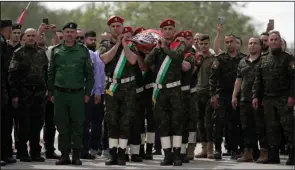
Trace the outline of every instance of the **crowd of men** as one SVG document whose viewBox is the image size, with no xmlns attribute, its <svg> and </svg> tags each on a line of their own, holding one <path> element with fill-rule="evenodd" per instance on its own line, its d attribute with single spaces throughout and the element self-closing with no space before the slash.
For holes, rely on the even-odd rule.
<svg viewBox="0 0 295 170">
<path fill-rule="evenodd" d="M 239 51 L 243 43 L 238 36 L 230 34 L 222 37 L 223 25 L 218 25 L 213 49 L 211 49 L 211 37 L 201 33 L 194 34 L 190 30 L 178 31 L 175 21 L 169 18 L 160 22 L 159 29 L 163 36 L 151 51 L 145 49 L 144 45 L 129 40 L 143 31 L 144 27 L 133 28 L 129 26 L 123 26 L 124 18 L 112 15 L 107 22 L 110 32 L 101 34 L 101 40 L 96 51 L 96 33 L 92 31 L 83 32 L 75 22 L 68 22 L 59 32 L 55 26 L 42 23 L 38 29 L 29 28 L 22 32 L 20 24 L 13 24 L 11 20 L 1 20 L 1 166 L 15 162 L 12 138 L 12 131 L 14 127 L 16 158 L 23 162 L 45 162 L 41 152 L 40 133 L 44 126 L 44 143 L 46 159 L 57 159 L 56 165 L 82 165 L 81 159 L 95 159 L 97 155 L 102 155 L 102 150 L 109 154 L 104 165 L 126 165 L 126 161 L 140 162 L 153 159 L 153 154 L 159 154 L 159 146 L 154 146 L 158 138 L 164 153 L 164 159 L 161 163 L 162 166 L 179 166 L 197 158 L 222 159 L 222 143 L 224 143 L 231 159 L 240 162 L 250 162 L 276 164 L 280 162 L 280 150 L 288 153 L 287 165 L 294 165 L 294 118 L 293 111 L 295 95 L 295 58 L 286 51 L 286 45 L 279 32 L 269 29 L 259 37 L 252 36 L 248 41 L 248 55 Z M 52 33 L 52 46 L 46 46 L 45 35 L 48 31 Z M 56 155 L 54 144 L 56 129 L 58 133 L 58 148 L 62 155 Z M 196 155 L 194 153 L 197 142 L 201 143 L 202 151 Z M 220 42 L 224 38 L 224 51 L 220 50 Z M 156 153 L 152 153 L 155 147 Z"/>
</svg>

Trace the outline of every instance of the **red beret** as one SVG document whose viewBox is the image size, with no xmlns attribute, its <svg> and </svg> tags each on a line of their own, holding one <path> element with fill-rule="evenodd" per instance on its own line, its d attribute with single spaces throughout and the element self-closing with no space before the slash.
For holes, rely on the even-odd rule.
<svg viewBox="0 0 295 170">
<path fill-rule="evenodd" d="M 133 30 L 131 26 L 125 26 L 123 29 L 123 33 L 122 31 L 123 34 L 128 32 L 133 33 Z"/>
<path fill-rule="evenodd" d="M 175 27 L 175 21 L 173 19 L 167 18 L 169 19 L 165 19 L 165 20 L 161 22 L 160 27 L 161 28 L 165 27 L 166 26 L 170 26 L 171 25 Z"/>
<path fill-rule="evenodd" d="M 181 32 L 177 32 L 174 36 L 173 40 L 174 40 L 179 37 L 181 37 L 185 38 L 185 32 L 183 31 L 179 31 Z"/>
<path fill-rule="evenodd" d="M 134 34 L 135 35 L 145 30 L 147 30 L 143 27 L 139 27 L 135 29 Z"/>
<path fill-rule="evenodd" d="M 190 30 L 186 30 L 185 32 L 184 30 L 185 36 L 185 38 L 189 37 L 193 37 L 193 32 Z"/>
<path fill-rule="evenodd" d="M 117 16 L 111 16 L 107 22 L 108 25 L 110 26 L 112 23 L 117 22 L 123 23 L 124 22 L 124 18 Z"/>
</svg>

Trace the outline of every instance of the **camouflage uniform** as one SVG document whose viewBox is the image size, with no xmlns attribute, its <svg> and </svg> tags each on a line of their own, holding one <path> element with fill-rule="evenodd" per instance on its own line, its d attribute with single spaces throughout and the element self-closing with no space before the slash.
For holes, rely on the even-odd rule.
<svg viewBox="0 0 295 170">
<path fill-rule="evenodd" d="M 214 61 L 212 66 L 211 73 L 209 81 L 209 93 L 211 97 L 215 95 L 217 98 L 217 106 L 213 114 L 213 138 L 215 146 L 215 156 L 214 154 L 215 159 L 221 159 L 221 148 L 223 129 L 227 124 L 228 128 L 228 134 L 230 137 L 229 141 L 230 143 L 230 148 L 232 152 L 232 158 L 236 157 L 236 154 L 238 150 L 238 141 L 239 127 L 238 125 L 240 121 L 239 117 L 236 113 L 232 108 L 231 102 L 231 98 L 234 87 L 234 83 L 236 78 L 238 64 L 241 59 L 241 55 L 239 54 L 235 57 L 230 57 L 228 53 L 225 52 L 218 55 L 216 60 Z"/>
<path fill-rule="evenodd" d="M 40 132 L 43 126 L 44 122 L 44 112 L 45 96 L 47 77 L 47 68 L 48 62 L 47 57 L 44 50 L 36 46 L 29 46 L 25 46 L 21 47 L 14 52 L 9 68 L 9 78 L 10 90 L 11 98 L 19 97 L 18 107 L 22 112 L 19 117 L 20 118 L 19 125 L 19 151 L 20 158 L 25 160 L 30 159 L 27 150 L 27 142 L 30 141 L 30 155 L 34 161 L 34 159 L 40 159 L 41 148 L 40 144 Z"/>
<path fill-rule="evenodd" d="M 169 48 L 172 43 L 167 47 L 162 50 L 154 48 L 149 55 L 145 58 L 145 62 L 148 67 L 155 64 L 155 69 L 157 73 L 156 83 L 155 84 L 153 97 L 154 103 L 155 101 L 154 109 L 156 124 L 159 125 L 159 133 L 161 137 L 161 143 L 164 150 L 165 154 L 163 165 L 171 164 L 171 145 L 170 136 L 173 136 L 173 144 L 175 155 L 180 156 L 180 150 L 182 139 L 183 124 L 182 117 L 182 102 L 180 96 L 182 96 L 181 85 L 180 78 L 181 80 L 181 74 L 182 62 L 184 58 L 184 51 L 185 47 L 184 43 L 180 43 L 174 48 Z M 171 62 L 169 67 L 167 68 L 168 63 Z M 166 112 L 170 110 L 172 111 L 170 113 Z M 165 75 L 165 70 L 167 71 Z"/>
<path fill-rule="evenodd" d="M 127 60 L 120 77 L 121 78 L 114 78 L 114 74 L 116 70 L 116 66 L 119 66 L 118 62 L 123 61 L 118 59 L 120 59 L 121 53 L 124 53 L 122 44 L 120 45 L 113 59 L 109 63 L 105 65 L 106 83 L 105 90 L 106 88 L 106 95 L 105 99 L 106 107 L 106 115 L 105 119 L 107 123 L 109 131 L 109 142 L 110 152 L 112 156 L 112 161 L 110 161 L 111 165 L 116 159 L 117 151 L 117 147 L 119 144 L 118 153 L 119 157 L 123 164 L 125 164 L 125 152 L 127 145 L 128 139 L 130 136 L 132 121 L 135 115 L 136 111 L 136 83 L 135 78 L 136 74 L 135 71 L 136 65 L 130 65 Z M 112 48 L 116 44 L 111 41 L 103 41 L 99 48 L 100 57 L 101 56 Z M 117 89 L 113 92 L 111 91 L 115 85 L 113 84 L 117 84 Z M 135 51 L 133 47 L 130 47 L 132 51 Z"/>
<path fill-rule="evenodd" d="M 289 163 L 294 163 L 294 118 L 292 114 L 292 108 L 286 106 L 289 97 L 295 98 L 295 61 L 292 55 L 282 51 L 277 51 L 271 54 L 271 52 L 263 56 L 260 61 L 255 75 L 255 79 L 253 87 L 253 98 L 259 98 L 263 92 L 263 100 L 264 112 L 266 127 L 267 138 L 269 146 L 269 163 L 280 163 L 278 148 L 280 143 L 281 135 L 279 125 L 280 123 L 284 129 L 284 133 L 289 149 Z"/>
<path fill-rule="evenodd" d="M 197 92 L 197 99 L 196 103 L 197 107 L 197 128 L 200 135 L 200 137 L 202 144 L 202 152 L 195 156 L 198 158 L 207 158 L 207 146 L 208 144 L 211 145 L 213 141 L 212 132 L 213 131 L 212 118 L 213 109 L 212 109 L 210 101 L 209 88 L 209 79 L 212 65 L 213 61 L 217 58 L 213 55 L 211 55 L 207 57 L 200 55 L 197 61 L 198 65 L 198 71 Z M 208 152 L 212 147 L 212 146 L 208 146 L 209 147 Z M 211 152 L 208 154 L 212 154 Z"/>
<path fill-rule="evenodd" d="M 261 150 L 267 149 L 267 143 L 265 131 L 264 119 L 263 112 L 263 107 L 261 106 L 257 109 L 252 108 L 252 87 L 254 82 L 255 74 L 255 68 L 261 57 L 253 61 L 249 61 L 248 57 L 244 57 L 240 62 L 238 66 L 237 79 L 241 79 L 241 87 L 240 110 L 240 117 L 242 128 L 244 132 L 244 144 L 246 149 L 244 152 L 242 159 L 238 159 L 238 161 L 247 161 L 247 159 L 253 160 L 253 149 L 256 149 L 257 141 L 258 139 L 260 146 Z M 262 158 L 263 154 L 261 154 L 261 160 Z M 261 97 L 260 99 L 260 105 L 261 103 Z"/>
</svg>

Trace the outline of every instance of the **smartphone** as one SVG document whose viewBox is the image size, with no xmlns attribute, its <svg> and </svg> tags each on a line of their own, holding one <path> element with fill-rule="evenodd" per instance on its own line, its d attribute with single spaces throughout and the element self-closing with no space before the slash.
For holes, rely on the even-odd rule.
<svg viewBox="0 0 295 170">
<path fill-rule="evenodd" d="M 218 19 L 218 23 L 219 25 L 223 25 L 224 23 L 224 17 L 219 16 Z"/>
<path fill-rule="evenodd" d="M 49 25 L 49 21 L 48 18 L 46 18 L 42 20 L 42 23 Z"/>
<path fill-rule="evenodd" d="M 269 19 L 269 24 L 271 29 L 273 30 L 274 28 L 274 19 Z"/>
</svg>

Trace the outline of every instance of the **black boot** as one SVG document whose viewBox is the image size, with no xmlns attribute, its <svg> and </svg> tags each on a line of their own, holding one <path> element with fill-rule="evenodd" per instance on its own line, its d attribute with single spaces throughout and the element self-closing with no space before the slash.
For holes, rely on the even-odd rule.
<svg viewBox="0 0 295 170">
<path fill-rule="evenodd" d="M 173 159 L 171 150 L 173 149 L 169 148 L 167 149 L 163 149 L 164 151 L 164 160 L 159 164 L 162 166 L 168 166 L 173 165 Z"/>
<path fill-rule="evenodd" d="M 72 165 L 82 165 L 82 161 L 80 160 L 81 156 L 81 152 L 78 150 L 73 150 L 72 161 Z"/>
<path fill-rule="evenodd" d="M 181 149 L 182 148 L 173 148 L 173 149 L 174 163 L 173 161 L 174 166 L 182 166 L 182 161 L 180 153 Z"/>
<path fill-rule="evenodd" d="M 129 154 L 126 154 L 125 152 L 125 161 L 127 162 L 131 161 L 130 160 Z"/>
<path fill-rule="evenodd" d="M 126 159 L 125 155 L 126 149 L 118 148 L 118 156 L 117 161 L 118 165 L 124 166 L 125 164 L 126 166 Z"/>
<path fill-rule="evenodd" d="M 187 156 L 187 154 L 182 154 L 180 155 L 181 157 L 182 163 L 189 163 L 190 162 Z"/>
<path fill-rule="evenodd" d="M 46 151 L 45 153 L 45 157 L 48 159 L 59 159 L 60 157 L 60 155 L 58 155 L 53 151 L 49 151 L 51 152 Z"/>
<path fill-rule="evenodd" d="M 140 157 L 145 158 L 145 153 L 144 144 L 141 144 L 140 146 L 140 150 L 139 155 Z"/>
<path fill-rule="evenodd" d="M 110 149 L 109 148 L 110 157 L 106 160 L 105 165 L 117 165 L 117 149 L 118 148 L 114 147 Z"/>
<path fill-rule="evenodd" d="M 259 151 L 258 146 L 256 147 L 255 145 L 253 152 L 253 160 L 256 162 L 260 156 L 260 149 Z"/>
<path fill-rule="evenodd" d="M 71 163 L 71 161 L 69 157 L 69 152 L 62 152 L 62 154 L 59 160 L 57 160 L 55 164 L 58 165 L 70 165 Z"/>
<path fill-rule="evenodd" d="M 13 158 L 8 157 L 8 158 L 4 160 L 7 164 L 12 164 L 17 162 L 17 160 Z"/>
<path fill-rule="evenodd" d="M 6 162 L 1 160 L 1 166 L 5 166 L 6 164 Z"/>
<path fill-rule="evenodd" d="M 294 165 L 294 148 L 290 147 L 289 147 L 288 151 L 289 153 L 289 157 L 286 163 L 286 165 Z"/>
<path fill-rule="evenodd" d="M 143 162 L 142 157 L 137 154 L 132 154 L 131 157 L 131 161 L 134 162 Z"/>
<path fill-rule="evenodd" d="M 153 153 L 152 152 L 153 148 L 153 144 L 151 144 L 147 143 L 146 147 L 146 151 L 144 159 L 149 160 L 153 160 Z"/>
<path fill-rule="evenodd" d="M 215 143 L 215 148 L 214 159 L 217 160 L 221 160 L 222 158 L 221 144 L 217 143 Z"/>
<path fill-rule="evenodd" d="M 279 149 L 275 147 L 270 147 L 268 157 L 268 164 L 280 164 L 280 160 Z"/>
</svg>

